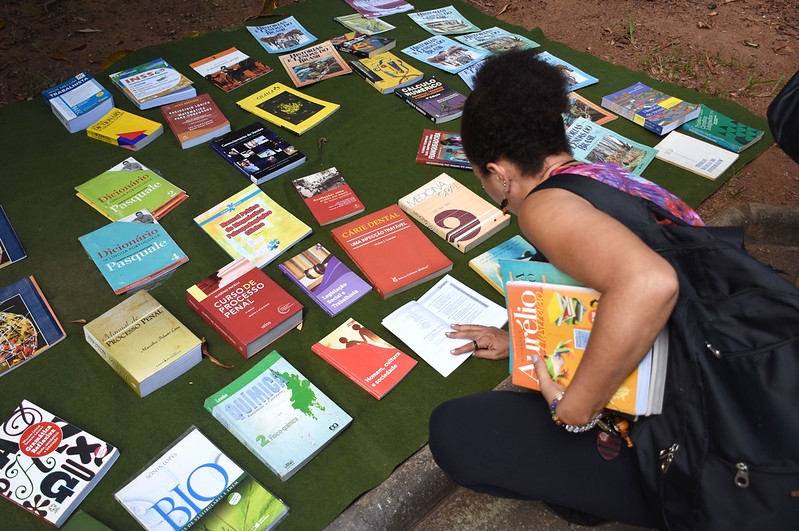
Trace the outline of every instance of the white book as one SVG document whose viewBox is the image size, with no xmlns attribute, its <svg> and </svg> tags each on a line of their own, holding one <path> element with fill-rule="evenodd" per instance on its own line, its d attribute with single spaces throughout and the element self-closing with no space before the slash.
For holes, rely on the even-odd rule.
<svg viewBox="0 0 799 531">
<path fill-rule="evenodd" d="M 721 176 L 733 163 L 738 158 L 739 154 L 701 140 L 673 130 L 654 147 L 657 151 L 656 158 L 665 161 L 709 179 L 714 180 Z"/>
</svg>

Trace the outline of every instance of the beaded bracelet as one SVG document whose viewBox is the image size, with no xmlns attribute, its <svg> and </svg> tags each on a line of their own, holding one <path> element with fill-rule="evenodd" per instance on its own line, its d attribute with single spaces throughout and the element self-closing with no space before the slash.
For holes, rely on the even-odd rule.
<svg viewBox="0 0 799 531">
<path fill-rule="evenodd" d="M 595 427 L 602 417 L 602 413 L 601 412 L 586 424 L 577 426 L 566 424 L 557 416 L 556 409 L 558 402 L 562 399 L 566 391 L 562 391 L 552 402 L 550 405 L 550 415 L 557 426 L 562 426 L 567 431 L 573 433 L 580 433 L 588 431 Z"/>
</svg>

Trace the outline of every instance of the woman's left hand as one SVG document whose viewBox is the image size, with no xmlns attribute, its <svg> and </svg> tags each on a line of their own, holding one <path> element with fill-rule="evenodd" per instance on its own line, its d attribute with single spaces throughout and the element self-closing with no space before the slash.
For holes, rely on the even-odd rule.
<svg viewBox="0 0 799 531">
<path fill-rule="evenodd" d="M 447 337 L 457 339 L 466 339 L 471 340 L 471 342 L 452 350 L 451 354 L 455 355 L 468 353 L 473 351 L 474 357 L 497 360 L 502 359 L 507 359 L 509 355 L 509 341 L 508 332 L 499 328 L 472 324 L 455 324 L 451 326 L 453 330 L 446 333 Z"/>
</svg>

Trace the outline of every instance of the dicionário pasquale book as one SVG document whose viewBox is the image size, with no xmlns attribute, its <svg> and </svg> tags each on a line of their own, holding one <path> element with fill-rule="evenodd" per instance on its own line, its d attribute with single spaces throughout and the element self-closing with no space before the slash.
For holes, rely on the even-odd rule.
<svg viewBox="0 0 799 531">
<path fill-rule="evenodd" d="M 27 256 L 19 238 L 2 206 L 0 206 L 0 268 L 7 266 L 24 258 Z"/>
<path fill-rule="evenodd" d="M 280 127 L 284 128 L 298 135 L 304 133 L 327 118 L 340 108 L 339 104 L 312 97 L 285 85 L 281 83 L 276 83 L 237 102 L 241 108 Z"/>
<path fill-rule="evenodd" d="M 329 40 L 316 45 L 296 51 L 287 53 L 279 56 L 279 60 L 287 72 L 295 87 L 303 87 L 330 78 L 351 73 L 352 69 L 349 65 L 339 54 L 337 50 Z"/>
<path fill-rule="evenodd" d="M 429 165 L 440 166 L 471 170 L 471 164 L 468 160 L 462 144 L 460 133 L 452 132 L 446 132 L 428 129 L 424 129 L 416 157 L 416 163 Z"/>
<path fill-rule="evenodd" d="M 485 50 L 491 54 L 498 54 L 513 50 L 533 49 L 540 46 L 538 43 L 519 34 L 509 32 L 499 27 L 492 27 L 492 28 L 469 34 L 456 36 L 455 39 L 471 47 Z"/>
<path fill-rule="evenodd" d="M 162 106 L 161 111 L 167 124 L 184 150 L 188 148 L 201 144 L 230 131 L 231 127 L 230 123 L 208 93 L 178 102 Z"/>
<path fill-rule="evenodd" d="M 348 53 L 357 57 L 371 57 L 390 50 L 394 48 L 396 44 L 396 40 L 389 37 L 368 34 L 357 31 L 352 31 L 333 38 L 330 41 L 335 48 L 341 52 Z"/>
<path fill-rule="evenodd" d="M 463 16 L 454 6 L 450 5 L 445 7 L 423 11 L 419 11 L 408 13 L 408 16 L 421 27 L 433 35 L 457 34 L 472 33 L 480 31 L 480 29 Z"/>
<path fill-rule="evenodd" d="M 293 15 L 276 22 L 269 24 L 257 26 L 245 26 L 251 35 L 257 40 L 266 51 L 273 54 L 284 53 L 298 49 L 316 40 L 316 37 L 303 27 Z"/>
<path fill-rule="evenodd" d="M 402 49 L 402 52 L 429 65 L 453 74 L 456 74 L 462 70 L 479 62 L 490 54 L 486 51 L 468 46 L 443 35 L 435 35 L 420 42 Z"/>
<path fill-rule="evenodd" d="M 272 71 L 271 67 L 235 48 L 232 47 L 189 64 L 199 74 L 214 85 L 224 91 L 229 92 Z"/>
<path fill-rule="evenodd" d="M 319 224 L 323 226 L 347 218 L 364 211 L 365 207 L 346 180 L 334 166 L 325 170 L 303 177 L 292 180 L 292 184 L 299 194 Z"/>
<path fill-rule="evenodd" d="M 196 96 L 196 91 L 191 80 L 182 74 L 161 57 L 151 61 L 132 68 L 109 74 L 110 81 L 126 95 L 141 111 Z"/>
<path fill-rule="evenodd" d="M 534 260 L 539 257 L 537 251 L 534 246 L 525 240 L 522 236 L 517 234 L 496 246 L 491 248 L 469 260 L 469 266 L 474 270 L 495 289 L 500 293 L 504 295 L 504 291 L 500 268 L 500 260 L 504 258 L 518 260 Z"/>
<path fill-rule="evenodd" d="M 424 73 L 412 65 L 402 60 L 390 51 L 372 56 L 350 61 L 353 71 L 365 79 L 368 84 L 383 94 L 388 94 L 401 87 L 415 83 L 423 77 Z"/>
<path fill-rule="evenodd" d="M 703 104 L 700 104 L 700 112 L 698 117 L 681 125 L 679 128 L 718 145 L 723 148 L 738 153 L 746 149 L 762 138 L 764 131 L 757 129 L 725 115 Z"/>
<path fill-rule="evenodd" d="M 55 116 L 70 133 L 81 131 L 97 121 L 114 107 L 114 102 L 112 94 L 87 72 L 82 72 L 64 82 L 41 92 L 44 99 Z"/>
<path fill-rule="evenodd" d="M 700 114 L 700 108 L 698 104 L 688 102 L 648 86 L 641 82 L 637 82 L 632 85 L 616 92 L 607 95 L 602 98 L 601 106 L 659 135 L 664 135 L 686 122 L 692 120 Z"/>
<path fill-rule="evenodd" d="M 442 123 L 456 119 L 461 116 L 466 99 L 465 95 L 453 89 L 434 76 L 429 76 L 413 84 L 395 89 L 393 93 L 434 123 Z"/>
<path fill-rule="evenodd" d="M 573 153 L 574 158 L 587 162 L 615 162 L 632 173 L 640 175 L 655 157 L 657 150 L 647 145 L 636 142 L 613 131 L 584 118 L 577 118 L 566 131 L 566 135 Z"/>
<path fill-rule="evenodd" d="M 138 151 L 163 134 L 163 125 L 159 123 L 139 115 L 114 107 L 97 121 L 86 128 L 87 136 L 91 138 L 133 151 Z"/>
<path fill-rule="evenodd" d="M 671 131 L 653 148 L 657 151 L 656 158 L 667 162 L 711 180 L 717 179 L 739 158 L 739 153 L 727 150 L 719 146 L 676 131 Z"/>
</svg>

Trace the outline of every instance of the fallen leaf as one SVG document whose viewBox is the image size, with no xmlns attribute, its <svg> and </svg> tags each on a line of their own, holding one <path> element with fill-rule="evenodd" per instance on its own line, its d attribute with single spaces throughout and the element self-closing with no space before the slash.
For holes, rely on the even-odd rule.
<svg viewBox="0 0 799 531">
<path fill-rule="evenodd" d="M 512 9 L 512 4 L 507 4 L 496 14 L 499 15 L 500 15 Z"/>
<path fill-rule="evenodd" d="M 93 33 L 100 32 L 103 30 L 96 29 L 86 28 L 84 29 L 78 30 L 77 33 Z"/>
<path fill-rule="evenodd" d="M 204 336 L 201 340 L 201 349 L 203 356 L 207 357 L 212 363 L 218 366 L 229 369 L 235 367 L 232 365 L 227 365 L 222 363 L 211 355 L 207 346 L 207 341 Z"/>
<path fill-rule="evenodd" d="M 327 141 L 326 137 L 320 137 L 318 143 L 319 148 L 321 149 L 323 146 L 323 145 L 327 143 Z"/>
<path fill-rule="evenodd" d="M 81 324 L 86 324 L 87 322 L 87 320 L 85 319 L 75 319 L 77 320 L 73 320 L 72 323 Z"/>
<path fill-rule="evenodd" d="M 713 11 L 709 13 L 709 16 L 717 16 L 718 14 L 718 12 L 717 11 Z"/>
<path fill-rule="evenodd" d="M 196 31 L 192 31 L 190 32 L 189 32 L 182 37 L 184 39 L 195 38 L 199 36 L 200 34 L 200 32 Z"/>
<path fill-rule="evenodd" d="M 66 57 L 59 49 L 55 49 L 51 54 L 51 58 L 55 60 L 63 61 L 67 61 Z"/>
<path fill-rule="evenodd" d="M 746 46 L 755 48 L 759 48 L 759 45 L 750 41 L 743 41 L 742 43 Z"/>
<path fill-rule="evenodd" d="M 114 52 L 105 58 L 101 67 L 101 70 L 104 70 L 120 59 L 133 52 L 133 50 L 119 50 Z"/>
<path fill-rule="evenodd" d="M 2 29 L 6 27 L 6 23 L 4 19 L 0 19 L 0 29 Z"/>
<path fill-rule="evenodd" d="M 711 29 L 712 27 L 711 25 L 705 22 L 701 21 L 700 20 L 697 24 L 698 28 L 701 29 Z"/>
</svg>

